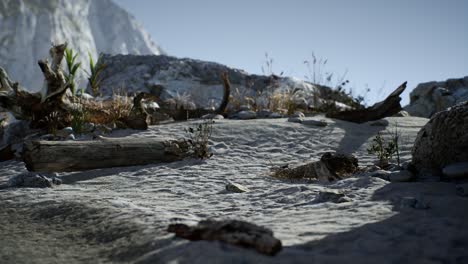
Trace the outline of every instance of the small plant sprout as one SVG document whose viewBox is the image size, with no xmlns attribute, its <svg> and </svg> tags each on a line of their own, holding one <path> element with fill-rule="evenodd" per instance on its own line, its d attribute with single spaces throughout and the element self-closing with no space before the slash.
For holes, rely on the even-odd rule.
<svg viewBox="0 0 468 264">
<path fill-rule="evenodd" d="M 50 112 L 47 116 L 46 115 L 42 121 L 46 124 L 46 126 L 48 133 L 53 135 L 56 136 L 58 130 L 61 125 L 63 125 L 63 118 L 60 114 L 60 113 L 56 111 L 52 111 L 54 112 Z"/>
<path fill-rule="evenodd" d="M 384 138 L 383 133 L 379 132 L 378 131 L 377 135 L 373 138 L 371 146 L 367 150 L 369 154 L 373 154 L 377 157 L 378 161 L 378 165 L 383 168 L 387 166 L 395 154 L 396 156 L 396 161 L 399 166 L 400 164 L 400 150 L 399 148 L 400 132 L 396 123 L 395 125 L 395 129 L 387 133 L 390 137 L 387 139 Z"/>
<path fill-rule="evenodd" d="M 191 155 L 196 158 L 201 159 L 205 159 L 210 158 L 213 154 L 209 152 L 209 140 L 212 134 L 212 126 L 214 121 L 210 119 L 199 124 L 194 127 L 190 127 L 185 130 L 187 132 L 188 136 L 187 142 L 189 146 L 189 150 Z"/>
<path fill-rule="evenodd" d="M 273 62 L 274 62 L 273 58 L 269 57 L 269 54 L 267 53 L 265 53 L 265 58 L 264 65 L 261 66 L 262 73 L 265 75 L 270 76 L 274 74 L 273 71 Z"/>
<path fill-rule="evenodd" d="M 76 77 L 77 72 L 81 65 L 81 62 L 76 62 L 77 56 L 78 58 L 78 53 L 74 53 L 73 49 L 66 48 L 65 51 L 65 59 L 67 67 L 67 73 L 65 74 L 65 78 L 69 86 L 72 93 L 73 94 L 77 93 L 76 92 L 75 75 Z"/>
<path fill-rule="evenodd" d="M 87 117 L 87 113 L 83 106 L 81 106 L 77 108 L 70 111 L 71 117 L 71 128 L 72 126 L 74 132 L 78 134 L 81 134 L 85 132 L 84 130 Z"/>
<path fill-rule="evenodd" d="M 394 128 L 392 132 L 392 141 L 394 142 L 395 146 L 395 147 L 396 153 L 395 151 L 396 157 L 397 165 L 400 166 L 400 153 L 399 144 L 401 133 L 398 127 L 398 123 L 395 123 L 394 126 Z"/>
<path fill-rule="evenodd" d="M 101 56 L 100 56 L 96 62 L 97 63 L 94 63 L 92 56 L 90 52 L 88 52 L 89 63 L 90 71 L 88 74 L 89 75 L 88 79 L 93 95 L 93 96 L 97 96 L 99 92 L 100 84 L 102 80 L 99 78 L 102 71 L 105 67 L 105 65 L 101 63 L 100 64 Z"/>
</svg>

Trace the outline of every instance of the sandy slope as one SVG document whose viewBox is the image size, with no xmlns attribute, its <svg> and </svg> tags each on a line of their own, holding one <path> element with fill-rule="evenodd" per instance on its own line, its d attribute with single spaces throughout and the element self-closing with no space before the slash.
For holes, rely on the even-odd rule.
<svg viewBox="0 0 468 264">
<path fill-rule="evenodd" d="M 374 135 L 386 127 L 355 124 L 327 119 L 330 124 L 323 128 L 287 122 L 283 119 L 242 121 L 224 120 L 215 122 L 212 140 L 214 156 L 206 161 L 188 160 L 169 164 L 105 169 L 92 171 L 59 174 L 65 184 L 51 189 L 19 189 L 9 188 L 0 190 L 0 263 L 13 263 L 116 262 L 166 263 L 172 261 L 183 263 L 283 263 L 287 262 L 302 263 L 349 263 L 352 259 L 358 263 L 437 263 L 445 259 L 449 263 L 468 263 L 468 241 L 466 199 L 455 195 L 455 184 L 439 182 L 391 183 L 377 178 L 363 177 L 350 178 L 329 185 L 279 181 L 268 176 L 270 166 L 293 162 L 301 162 L 319 159 L 323 152 L 337 150 L 355 154 L 362 165 L 373 163 L 373 158 L 366 153 L 367 144 Z M 175 238 L 165 231 L 168 224 L 175 222 L 194 223 L 207 217 L 244 219 L 271 228 L 286 247 L 274 258 L 260 255 L 253 251 L 213 242 L 189 242 Z M 410 149 L 417 132 L 427 119 L 410 117 L 400 118 L 387 118 L 391 123 L 398 122 L 403 137 L 402 152 L 404 161 L 410 159 Z M 133 137 L 184 136 L 188 122 L 151 127 L 148 131 L 127 135 Z M 328 189 L 338 190 L 347 194 L 351 201 L 339 204 L 313 202 L 319 192 Z M 26 170 L 21 162 L 0 162 L 0 186 L 10 177 Z M 399 207 L 401 197 L 412 196 L 430 205 L 430 209 L 407 209 Z M 223 192 L 227 180 L 246 185 L 252 192 L 238 194 Z M 113 136 L 130 133 L 126 130 Z"/>
</svg>

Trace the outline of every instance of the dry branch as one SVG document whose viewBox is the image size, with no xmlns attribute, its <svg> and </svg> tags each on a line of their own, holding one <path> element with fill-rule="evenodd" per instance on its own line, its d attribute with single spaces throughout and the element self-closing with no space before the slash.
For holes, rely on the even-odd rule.
<svg viewBox="0 0 468 264">
<path fill-rule="evenodd" d="M 370 107 L 363 109 L 351 110 L 334 113 L 330 113 L 326 115 L 328 117 L 358 123 L 362 123 L 375 120 L 394 115 L 395 114 L 402 110 L 400 103 L 401 98 L 400 97 L 401 93 L 405 90 L 407 82 L 404 82 L 383 101 L 377 103 Z"/>
<path fill-rule="evenodd" d="M 48 64 L 47 60 L 42 60 L 38 61 L 39 66 L 44 76 L 46 85 L 40 93 L 31 93 L 21 88 L 18 83 L 12 82 L 4 70 L 0 67 L 0 107 L 10 112 L 18 119 L 32 121 L 31 127 L 40 127 L 45 125 L 39 123 L 51 113 L 56 112 L 61 113 L 66 112 L 66 106 L 63 102 L 62 98 L 66 91 L 69 85 L 66 81 L 60 68 L 60 64 L 63 58 L 65 49 L 67 44 L 56 45 L 51 48 L 50 53 L 52 60 L 52 65 Z"/>
</svg>

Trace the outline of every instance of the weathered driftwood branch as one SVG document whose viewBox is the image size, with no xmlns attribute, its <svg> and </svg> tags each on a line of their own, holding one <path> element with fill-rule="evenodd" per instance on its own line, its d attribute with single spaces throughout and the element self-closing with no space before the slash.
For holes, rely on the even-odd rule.
<svg viewBox="0 0 468 264">
<path fill-rule="evenodd" d="M 162 112 L 170 116 L 176 120 L 186 120 L 190 118 L 198 118 L 208 114 L 223 114 L 229 102 L 230 92 L 230 88 L 231 86 L 229 81 L 228 74 L 225 72 L 220 75 L 223 85 L 223 97 L 219 107 L 215 110 L 201 109 L 195 109 L 191 110 L 185 109 L 173 109 L 172 106 L 164 102 L 159 101 L 158 103 L 161 107 L 161 112 Z"/>
<path fill-rule="evenodd" d="M 358 123 L 362 123 L 375 120 L 394 115 L 395 114 L 402 110 L 400 103 L 401 98 L 400 97 L 401 93 L 405 90 L 407 82 L 405 82 L 401 85 L 393 92 L 383 101 L 377 103 L 370 107 L 363 109 L 351 110 L 334 113 L 327 114 L 326 116 L 332 118 Z"/>
<path fill-rule="evenodd" d="M 175 233 L 175 236 L 195 241 L 200 240 L 206 240 L 210 241 L 215 240 L 247 248 L 254 248 L 260 253 L 270 255 L 274 255 L 282 249 L 282 245 L 281 241 L 274 237 L 273 232 L 266 228 L 249 223 L 244 221 L 232 220 L 217 221 L 213 220 L 206 220 L 204 221 L 200 221 L 198 225 L 191 227 L 184 224 L 171 224 L 168 228 L 168 232 Z"/>
<path fill-rule="evenodd" d="M 4 70 L 0 68 L 0 107 L 12 113 L 17 119 L 26 120 L 32 120 L 32 127 L 40 127 L 40 121 L 53 112 L 64 112 L 64 106 L 62 97 L 69 86 L 60 68 L 60 64 L 64 56 L 64 52 L 66 47 L 66 43 L 59 45 L 53 46 L 50 51 L 52 59 L 52 65 L 48 64 L 47 60 L 40 60 L 38 63 L 45 78 L 46 84 L 40 93 L 30 93 L 21 88 L 18 83 L 12 82 Z"/>
<path fill-rule="evenodd" d="M 143 139 L 119 138 L 101 138 L 103 139 L 92 141 L 32 141 L 25 143 L 24 150 L 24 161 L 28 170 L 32 171 L 49 172 L 72 171 L 88 170 L 102 168 L 141 165 L 181 160 L 189 155 L 187 144 L 182 140 Z"/>
<path fill-rule="evenodd" d="M 222 114 L 224 113 L 229 102 L 230 94 L 230 87 L 231 87 L 229 79 L 227 72 L 224 72 L 221 74 L 221 78 L 223 82 L 223 86 L 224 90 L 223 97 L 222 101 L 219 107 L 216 111 L 216 114 Z"/>
</svg>

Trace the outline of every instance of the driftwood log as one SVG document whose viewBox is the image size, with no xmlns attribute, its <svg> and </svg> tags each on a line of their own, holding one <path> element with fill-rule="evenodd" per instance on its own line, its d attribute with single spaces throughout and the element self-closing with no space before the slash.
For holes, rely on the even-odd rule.
<svg viewBox="0 0 468 264">
<path fill-rule="evenodd" d="M 188 146 L 183 140 L 175 140 L 147 139 L 137 138 L 133 139 L 125 138 L 101 138 L 100 140 L 88 141 L 30 141 L 25 143 L 24 150 L 24 160 L 26 167 L 29 171 L 48 172 L 58 172 L 87 170 L 103 168 L 127 166 L 141 165 L 182 160 L 189 155 Z"/>
<path fill-rule="evenodd" d="M 327 117 L 358 123 L 362 123 L 375 120 L 394 115 L 403 109 L 400 104 L 401 99 L 400 97 L 401 93 L 405 90 L 407 82 L 404 82 L 383 101 L 377 103 L 370 107 L 364 109 L 350 110 L 326 114 Z"/>
<path fill-rule="evenodd" d="M 194 241 L 200 240 L 219 241 L 238 246 L 248 248 L 254 248 L 260 253 L 268 255 L 274 255 L 282 249 L 282 244 L 280 240 L 274 237 L 273 232 L 269 229 L 243 221 L 235 220 L 225 220 L 221 221 L 209 220 L 199 221 L 198 226 L 188 226 L 184 224 L 171 224 L 168 228 L 168 232 L 175 233 L 176 236 Z"/>
</svg>

